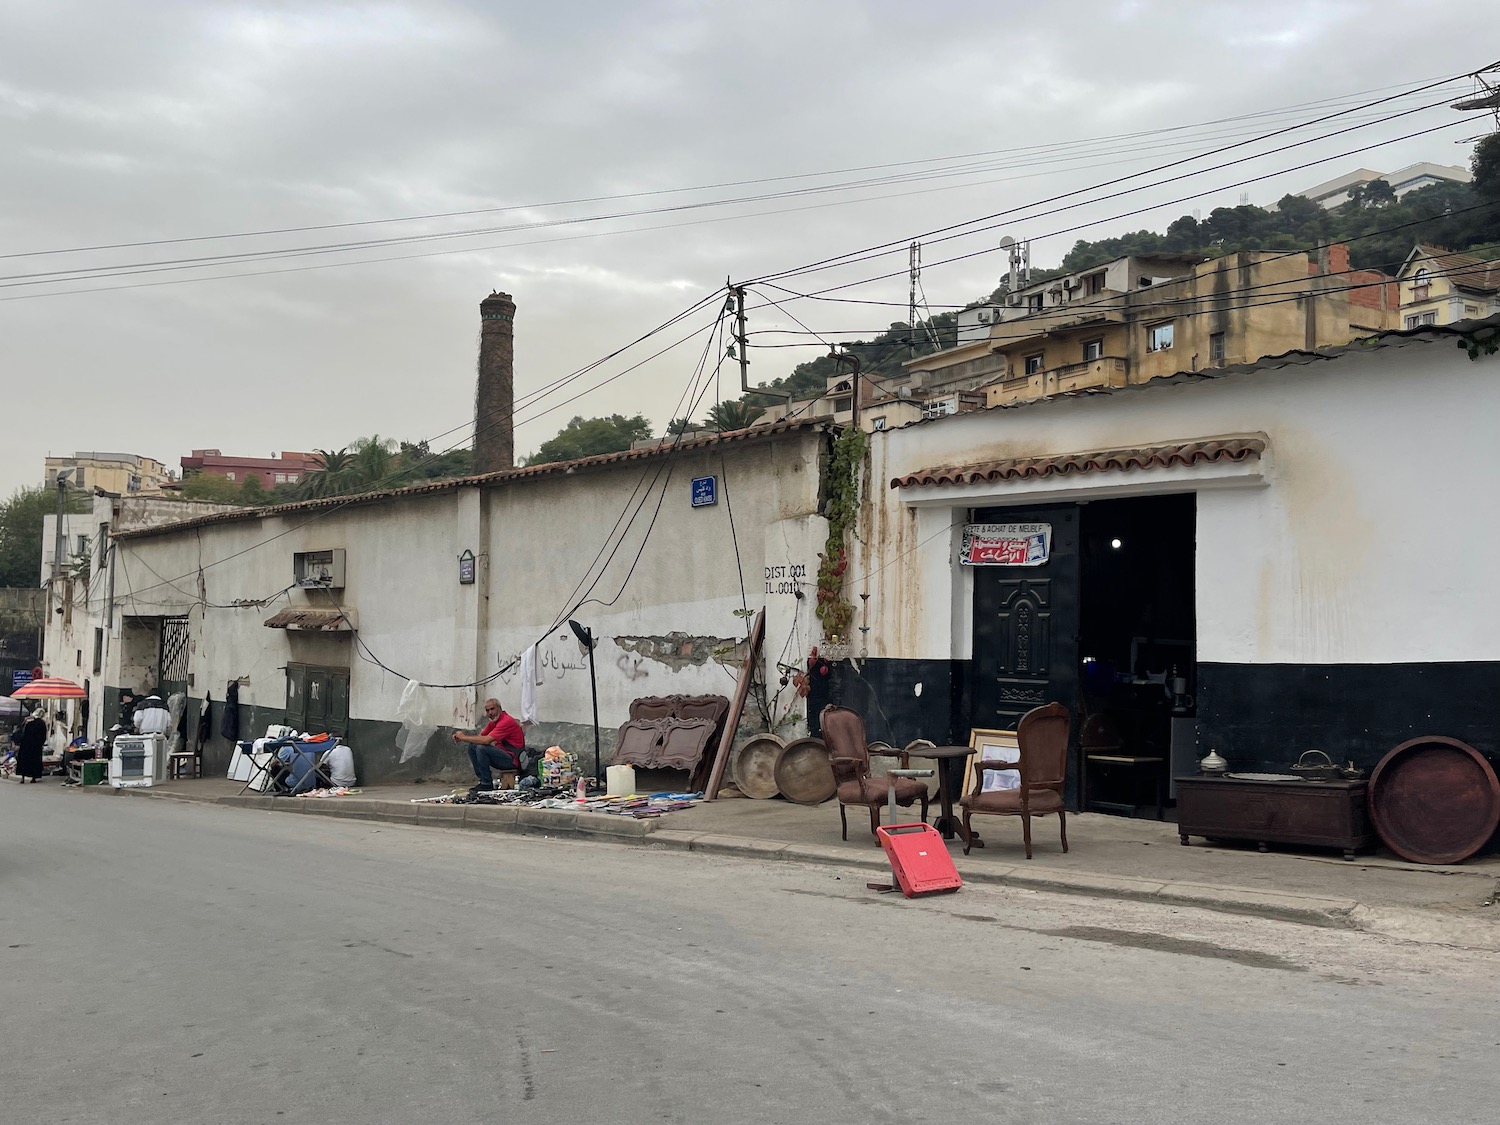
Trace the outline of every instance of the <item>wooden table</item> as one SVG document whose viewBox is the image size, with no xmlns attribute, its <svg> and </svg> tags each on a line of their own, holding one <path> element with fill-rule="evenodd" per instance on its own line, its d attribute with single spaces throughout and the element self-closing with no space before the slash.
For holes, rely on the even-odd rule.
<svg viewBox="0 0 1500 1125">
<path fill-rule="evenodd" d="M 1156 819 L 1163 820 L 1166 797 L 1166 760 L 1163 756 L 1141 755 L 1109 751 L 1086 751 L 1084 755 L 1086 762 L 1108 767 L 1112 766 L 1138 770 L 1142 767 L 1148 767 L 1153 774 L 1156 794 Z M 1136 807 L 1133 803 L 1126 805 L 1119 802 L 1096 801 L 1091 795 L 1082 803 L 1085 809 L 1097 809 L 1134 814 Z M 1086 763 L 1085 776 L 1085 787 L 1092 792 L 1093 782 L 1088 776 Z"/>
<path fill-rule="evenodd" d="M 956 787 L 952 777 L 956 769 L 958 773 L 958 785 L 962 784 L 963 771 L 962 764 L 965 759 L 977 752 L 973 746 L 935 746 L 918 748 L 909 751 L 909 757 L 933 760 L 936 764 L 941 812 L 934 826 L 946 841 L 962 834 L 961 822 L 954 814 L 954 791 Z M 972 836 L 973 841 L 978 841 L 977 833 Z"/>
<path fill-rule="evenodd" d="M 1377 840 L 1366 815 L 1367 781 L 1336 780 L 1323 782 L 1255 780 L 1221 777 L 1190 776 L 1177 778 L 1179 840 L 1185 847 L 1191 834 L 1211 838 L 1252 840 L 1265 852 L 1269 843 L 1286 843 L 1341 849 L 1346 860 L 1353 860 L 1356 850 L 1373 846 Z"/>
</svg>

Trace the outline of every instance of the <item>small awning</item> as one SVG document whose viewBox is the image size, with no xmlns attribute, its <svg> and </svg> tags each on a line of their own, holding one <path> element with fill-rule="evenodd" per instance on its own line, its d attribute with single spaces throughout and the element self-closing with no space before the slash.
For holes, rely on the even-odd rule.
<svg viewBox="0 0 1500 1125">
<path fill-rule="evenodd" d="M 925 469 L 891 479 L 890 488 L 939 485 L 969 485 L 988 482 L 1100 472 L 1193 466 L 1218 462 L 1242 462 L 1260 457 L 1268 445 L 1264 434 L 1212 438 L 1196 441 L 982 462 L 962 466 Z"/>
<path fill-rule="evenodd" d="M 355 615 L 352 609 L 289 607 L 278 612 L 263 622 L 265 627 L 296 631 L 350 632 L 354 629 L 350 619 Z"/>
</svg>

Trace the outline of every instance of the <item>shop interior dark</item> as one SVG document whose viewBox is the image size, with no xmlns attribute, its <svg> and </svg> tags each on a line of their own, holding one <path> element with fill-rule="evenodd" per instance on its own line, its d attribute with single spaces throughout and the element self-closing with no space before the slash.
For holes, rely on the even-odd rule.
<svg viewBox="0 0 1500 1125">
<path fill-rule="evenodd" d="M 1191 762 L 1195 649 L 1195 496 L 1188 494 L 1090 502 L 1080 509 L 1080 652 L 1079 711 L 1082 778 L 1081 803 L 1088 810 L 1135 816 L 1164 816 L 1170 803 L 1175 742 L 1179 772 L 1184 758 Z"/>
</svg>

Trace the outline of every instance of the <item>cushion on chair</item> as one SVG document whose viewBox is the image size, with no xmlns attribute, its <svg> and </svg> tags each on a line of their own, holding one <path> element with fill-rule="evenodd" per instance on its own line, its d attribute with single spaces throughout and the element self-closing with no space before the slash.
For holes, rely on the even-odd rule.
<svg viewBox="0 0 1500 1125">
<path fill-rule="evenodd" d="M 842 805 L 863 805 L 888 802 L 889 798 L 888 784 L 892 779 L 886 776 L 864 778 L 862 793 L 860 780 L 843 781 L 837 788 L 837 797 Z M 896 778 L 896 803 L 901 806 L 910 806 L 927 792 L 925 784 L 920 780 L 912 778 Z"/>
<path fill-rule="evenodd" d="M 963 807 L 976 811 L 1019 815 L 1022 810 L 1020 789 L 981 792 L 977 795 L 965 795 L 960 802 Z M 1028 809 L 1032 813 L 1059 812 L 1063 806 L 1061 795 L 1056 790 L 1031 790 Z"/>
</svg>

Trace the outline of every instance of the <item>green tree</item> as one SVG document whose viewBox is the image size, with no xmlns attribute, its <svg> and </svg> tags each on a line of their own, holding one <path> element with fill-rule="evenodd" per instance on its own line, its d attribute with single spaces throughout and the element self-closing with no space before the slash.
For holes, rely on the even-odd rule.
<svg viewBox="0 0 1500 1125">
<path fill-rule="evenodd" d="M 240 486 L 240 503 L 250 506 L 257 506 L 267 502 L 268 496 L 257 475 L 248 474 Z"/>
<path fill-rule="evenodd" d="M 398 453 L 399 463 L 405 471 L 409 480 L 435 480 L 466 476 L 473 474 L 473 454 L 470 448 L 451 449 L 435 454 L 431 452 L 427 440 L 416 443 L 400 442 Z"/>
<path fill-rule="evenodd" d="M 1077 242 L 1063 261 L 1064 272 L 1078 272 L 1133 253 L 1168 252 L 1211 258 L 1243 250 L 1289 251 L 1312 248 L 1324 241 L 1347 242 L 1353 267 L 1396 271 L 1417 241 L 1477 252 L 1500 239 L 1500 207 L 1482 207 L 1481 177 L 1495 185 L 1494 199 L 1500 200 L 1500 141 L 1475 149 L 1476 170 L 1488 159 L 1473 185 L 1441 182 L 1410 192 L 1398 200 L 1386 195 L 1378 180 L 1361 186 L 1352 202 L 1330 211 L 1300 196 L 1284 195 L 1273 210 L 1248 205 L 1217 209 L 1201 221 L 1186 215 L 1170 223 L 1164 236 L 1143 230 L 1116 238 Z"/>
<path fill-rule="evenodd" d="M 184 498 L 232 504 L 241 504 L 249 502 L 244 499 L 243 485 L 229 480 L 221 475 L 203 472 L 195 472 L 185 477 L 181 487 L 181 494 Z"/>
<path fill-rule="evenodd" d="M 396 454 L 398 444 L 392 439 L 382 438 L 377 434 L 356 440 L 351 450 L 352 455 L 350 491 L 368 491 L 400 486 L 402 474 Z"/>
<path fill-rule="evenodd" d="M 1474 179 L 1471 186 L 1476 195 L 1483 199 L 1500 201 L 1500 133 L 1491 133 L 1480 141 L 1476 146 L 1472 157 L 1471 168 Z"/>
<path fill-rule="evenodd" d="M 34 588 L 39 585 L 41 577 L 43 526 L 44 517 L 57 511 L 57 494 L 54 488 L 38 487 L 17 489 L 0 507 L 0 586 Z M 65 493 L 64 510 L 71 513 L 88 511 L 90 501 L 85 492 L 69 487 Z"/>
<path fill-rule="evenodd" d="M 640 414 L 630 417 L 615 414 L 608 417 L 585 418 L 576 415 L 555 437 L 543 443 L 536 454 L 526 460 L 526 464 L 533 465 L 573 459 L 629 449 L 634 441 L 647 439 L 653 436 L 653 428 L 649 420 Z"/>
<path fill-rule="evenodd" d="M 673 418 L 667 425 L 665 429 L 665 436 L 676 436 L 692 430 L 694 426 L 690 419 L 686 418 Z"/>
<path fill-rule="evenodd" d="M 706 423 L 707 427 L 722 432 L 744 429 L 750 426 L 766 412 L 764 407 L 739 400 L 725 400 L 718 403 L 707 412 Z"/>
<path fill-rule="evenodd" d="M 1381 208 L 1397 203 L 1397 195 L 1389 182 L 1383 179 L 1376 179 L 1365 185 L 1364 199 L 1369 206 Z"/>
</svg>

